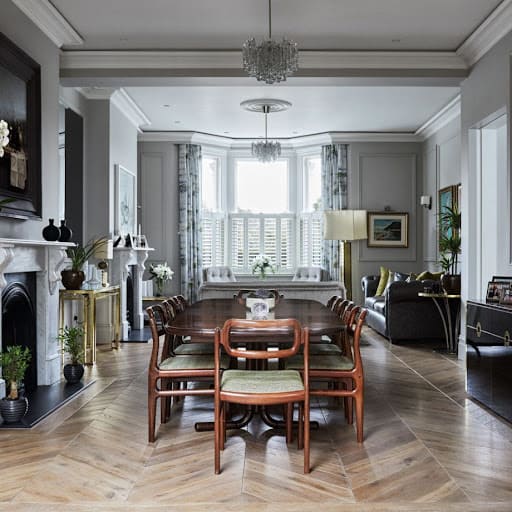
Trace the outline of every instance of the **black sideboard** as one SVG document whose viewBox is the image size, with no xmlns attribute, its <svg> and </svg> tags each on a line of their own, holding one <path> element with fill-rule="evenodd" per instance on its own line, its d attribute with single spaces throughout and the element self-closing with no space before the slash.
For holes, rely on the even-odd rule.
<svg viewBox="0 0 512 512">
<path fill-rule="evenodd" d="M 512 308 L 508 306 L 495 305 L 477 301 L 467 301 L 466 330 L 467 358 L 467 390 L 470 395 L 499 415 L 512 422 L 512 347 L 510 338 L 512 333 Z"/>
</svg>

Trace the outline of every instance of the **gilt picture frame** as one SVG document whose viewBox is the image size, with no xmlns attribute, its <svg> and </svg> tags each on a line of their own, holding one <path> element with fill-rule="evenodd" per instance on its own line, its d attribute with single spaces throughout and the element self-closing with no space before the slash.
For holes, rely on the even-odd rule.
<svg viewBox="0 0 512 512">
<path fill-rule="evenodd" d="M 9 143 L 4 149 L 4 156 L 0 158 L 0 216 L 24 219 L 34 218 L 40 219 L 42 214 L 41 137 L 41 66 L 0 32 L 0 118 L 8 124 L 9 132 Z"/>
<path fill-rule="evenodd" d="M 368 247 L 395 248 L 408 248 L 408 213 L 404 212 L 368 212 L 367 217 L 368 238 L 367 243 Z"/>
<path fill-rule="evenodd" d="M 115 164 L 116 184 L 115 193 L 115 226 L 116 234 L 123 236 L 135 234 L 136 218 L 136 175 L 120 164 Z"/>
</svg>

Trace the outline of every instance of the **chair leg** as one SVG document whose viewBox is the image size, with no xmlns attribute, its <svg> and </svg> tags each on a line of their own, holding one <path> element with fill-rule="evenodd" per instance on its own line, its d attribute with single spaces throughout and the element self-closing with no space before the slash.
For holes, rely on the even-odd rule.
<svg viewBox="0 0 512 512">
<path fill-rule="evenodd" d="M 299 405 L 298 431 L 298 443 L 297 445 L 298 449 L 302 449 L 304 445 L 304 422 L 303 424 L 304 412 L 303 404 L 302 401 Z"/>
<path fill-rule="evenodd" d="M 220 474 L 220 440 L 221 430 L 220 403 L 217 403 L 217 400 L 215 400 L 214 407 L 214 470 L 215 474 Z"/>
<path fill-rule="evenodd" d="M 285 409 L 286 431 L 286 440 L 287 444 L 293 442 L 293 403 L 291 402 L 286 404 Z"/>
<path fill-rule="evenodd" d="M 156 412 L 156 408 L 158 396 L 156 394 L 150 393 L 148 400 L 148 442 L 152 443 L 155 442 L 155 432 Z M 156 385 L 156 383 L 153 384 Z"/>
<path fill-rule="evenodd" d="M 220 443 L 220 450 L 224 451 L 226 439 L 226 403 L 221 401 L 220 408 L 220 435 L 219 439 Z"/>
<path fill-rule="evenodd" d="M 354 399 L 351 397 L 344 397 L 344 402 L 345 414 L 346 420 L 349 425 L 353 424 L 353 409 Z M 352 380 L 348 380 L 344 385 L 347 390 L 351 390 L 353 389 L 353 385 Z"/>
<path fill-rule="evenodd" d="M 362 390 L 358 393 L 357 393 L 354 399 L 355 400 L 356 416 L 356 421 L 357 443 L 363 443 L 363 428 L 364 406 L 364 399 Z"/>
<path fill-rule="evenodd" d="M 304 465 L 304 473 L 307 474 L 310 472 L 310 407 L 309 398 L 307 395 L 304 402 Z"/>
</svg>

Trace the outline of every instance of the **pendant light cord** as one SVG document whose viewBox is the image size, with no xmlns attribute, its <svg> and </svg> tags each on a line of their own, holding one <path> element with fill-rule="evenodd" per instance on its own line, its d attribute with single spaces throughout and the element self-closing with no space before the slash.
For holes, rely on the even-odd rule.
<svg viewBox="0 0 512 512">
<path fill-rule="evenodd" d="M 272 32 L 271 15 L 271 0 L 269 0 L 269 39 L 273 38 L 272 37 Z"/>
</svg>

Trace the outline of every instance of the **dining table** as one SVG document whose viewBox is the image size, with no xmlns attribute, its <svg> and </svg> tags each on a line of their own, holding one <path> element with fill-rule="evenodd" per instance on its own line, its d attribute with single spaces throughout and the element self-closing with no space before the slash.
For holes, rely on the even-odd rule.
<svg viewBox="0 0 512 512">
<path fill-rule="evenodd" d="M 242 303 L 234 299 L 205 299 L 194 303 L 175 315 L 172 321 L 165 325 L 165 329 L 168 334 L 178 336 L 190 336 L 192 341 L 214 341 L 216 327 L 222 328 L 226 320 L 233 318 L 252 319 L 251 311 Z M 305 299 L 290 299 L 282 298 L 275 305 L 269 313 L 269 319 L 278 319 L 295 318 L 305 327 L 309 328 L 311 338 L 318 341 L 323 336 L 335 337 L 341 335 L 345 327 L 339 316 L 326 306 L 317 301 Z M 254 409 L 249 409 L 241 418 L 229 420 L 226 428 L 241 428 L 247 424 L 254 415 Z M 274 428 L 281 428 L 283 424 L 282 420 L 274 418 L 265 408 L 260 408 L 259 413 L 265 423 Z M 194 425 L 197 431 L 213 430 L 213 422 L 201 422 Z M 246 331 L 243 336 L 251 336 Z M 310 427 L 315 428 L 313 421 Z"/>
</svg>

